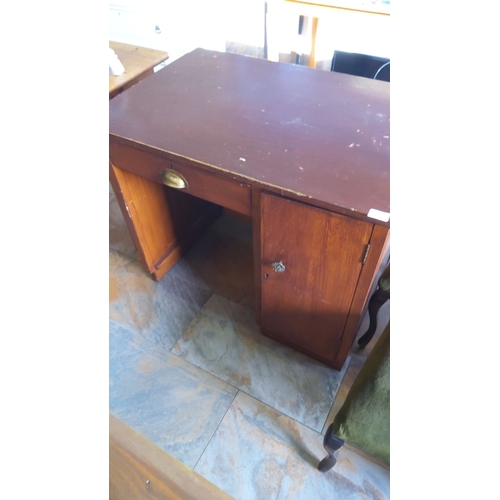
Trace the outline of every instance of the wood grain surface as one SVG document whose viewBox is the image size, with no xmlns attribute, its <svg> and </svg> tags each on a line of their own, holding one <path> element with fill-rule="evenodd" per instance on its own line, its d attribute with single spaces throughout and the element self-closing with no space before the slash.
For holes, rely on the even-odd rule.
<svg viewBox="0 0 500 500">
<path fill-rule="evenodd" d="M 163 500 L 231 500 L 232 498 L 214 485 L 136 432 L 111 414 L 109 418 L 110 431 L 109 484 L 109 499 L 114 500 L 150 499 Z"/>
<path fill-rule="evenodd" d="M 390 132 L 389 83 L 233 54 L 196 49 L 110 101 L 110 141 L 168 154 L 172 159 L 178 159 L 250 184 L 257 184 L 269 190 L 358 218 L 366 219 L 371 208 L 390 213 L 389 194 Z M 371 219 L 375 224 L 389 224 Z"/>
<path fill-rule="evenodd" d="M 147 76 L 153 74 L 153 68 L 168 59 L 168 52 L 116 42 L 110 41 L 109 46 L 116 54 L 118 58 L 122 63 L 125 69 L 124 73 L 118 76 L 109 75 L 109 95 L 110 99 L 114 97 L 127 88 L 137 83 Z"/>
<path fill-rule="evenodd" d="M 364 256 L 374 226 L 367 223 L 264 193 L 261 200 L 262 214 L 262 330 L 267 334 L 331 365 L 340 362 L 336 357 L 342 338 L 361 270 Z M 282 262 L 285 267 L 285 272 L 275 272 L 270 265 L 276 261 Z"/>
</svg>

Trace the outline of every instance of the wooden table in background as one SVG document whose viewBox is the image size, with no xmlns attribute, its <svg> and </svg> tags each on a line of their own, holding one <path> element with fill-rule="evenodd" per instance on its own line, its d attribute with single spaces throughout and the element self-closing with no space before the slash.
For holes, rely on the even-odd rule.
<svg viewBox="0 0 500 500">
<path fill-rule="evenodd" d="M 109 41 L 109 47 L 112 48 L 125 68 L 125 72 L 119 76 L 109 76 L 109 98 L 111 99 L 126 89 L 137 83 L 148 76 L 154 73 L 154 67 L 168 59 L 168 53 L 163 51 L 115 42 Z"/>
<path fill-rule="evenodd" d="M 294 13 L 298 22 L 299 16 L 304 16 L 311 19 L 310 41 L 309 67 L 316 68 L 316 35 L 320 19 L 336 18 L 341 22 L 356 21 L 357 25 L 363 23 L 369 18 L 371 22 L 376 21 L 388 31 L 388 23 L 390 15 L 390 6 L 379 2 L 374 3 L 369 0 L 268 0 L 267 13 L 267 25 L 268 59 L 275 62 L 279 60 L 279 49 L 283 36 L 282 32 L 284 20 L 287 14 Z"/>
</svg>

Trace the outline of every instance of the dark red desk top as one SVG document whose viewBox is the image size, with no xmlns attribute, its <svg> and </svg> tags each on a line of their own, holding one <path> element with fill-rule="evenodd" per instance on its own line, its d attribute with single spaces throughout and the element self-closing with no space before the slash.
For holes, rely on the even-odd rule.
<svg viewBox="0 0 500 500">
<path fill-rule="evenodd" d="M 110 141 L 133 143 L 144 149 L 156 149 L 202 164 L 202 168 L 225 172 L 232 177 L 282 189 L 284 194 L 319 206 L 336 208 L 362 218 L 372 209 L 390 212 L 389 198 L 390 134 L 390 83 L 232 54 L 196 49 L 116 97 L 110 101 Z"/>
</svg>

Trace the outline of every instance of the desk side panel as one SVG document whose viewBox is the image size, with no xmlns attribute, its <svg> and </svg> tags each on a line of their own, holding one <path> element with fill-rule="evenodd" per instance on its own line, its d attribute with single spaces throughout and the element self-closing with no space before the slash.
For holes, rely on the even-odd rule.
<svg viewBox="0 0 500 500">
<path fill-rule="evenodd" d="M 129 230 L 138 252 L 144 265 L 155 280 L 159 280 L 175 263 L 196 239 L 214 222 L 221 212 L 221 207 L 186 194 L 171 190 L 162 185 L 122 169 L 110 162 L 110 179 Z"/>
<path fill-rule="evenodd" d="M 376 287 L 376 281 L 377 275 L 380 275 L 382 266 L 387 265 L 390 242 L 390 229 L 375 225 L 370 240 L 370 250 L 367 257 L 366 262 L 361 272 L 348 319 L 336 357 L 338 361 L 338 365 L 334 367 L 340 369 L 345 360 L 358 332 L 360 326 L 363 319 L 369 297 Z"/>
</svg>

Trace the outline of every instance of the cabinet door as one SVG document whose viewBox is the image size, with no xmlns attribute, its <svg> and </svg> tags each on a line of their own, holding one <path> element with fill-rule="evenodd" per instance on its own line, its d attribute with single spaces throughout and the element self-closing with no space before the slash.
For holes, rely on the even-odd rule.
<svg viewBox="0 0 500 500">
<path fill-rule="evenodd" d="M 362 266 L 363 260 L 372 230 L 371 224 L 269 194 L 263 193 L 261 201 L 262 229 L 261 279 L 262 287 L 262 331 L 269 336 L 288 344 L 331 366 L 338 350 Z"/>
</svg>

